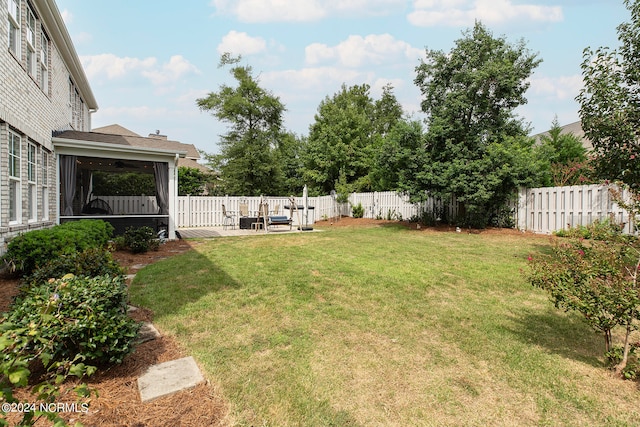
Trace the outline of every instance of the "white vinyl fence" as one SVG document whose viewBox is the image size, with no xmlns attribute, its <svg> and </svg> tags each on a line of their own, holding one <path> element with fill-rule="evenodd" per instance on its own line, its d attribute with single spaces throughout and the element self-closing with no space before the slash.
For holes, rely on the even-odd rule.
<svg viewBox="0 0 640 427">
<path fill-rule="evenodd" d="M 586 185 L 584 186 L 573 186 L 524 189 L 520 191 L 517 215 L 517 224 L 519 229 L 541 233 L 550 233 L 559 230 L 582 225 L 588 225 L 597 220 L 609 220 L 624 225 L 624 233 L 635 234 L 635 224 L 632 218 L 630 219 L 628 213 L 614 202 L 609 191 L 609 186 L 601 185 Z M 624 200 L 628 200 L 629 195 L 623 191 L 622 196 Z"/>
<path fill-rule="evenodd" d="M 523 189 L 519 192 L 518 200 L 514 207 L 514 219 L 518 229 L 540 233 L 548 233 L 565 228 L 590 224 L 594 221 L 608 219 L 624 225 L 625 232 L 634 233 L 635 225 L 626 212 L 612 200 L 608 187 L 600 185 L 576 186 Z M 410 203 L 408 196 L 393 192 L 350 193 L 348 203 L 339 204 L 334 196 L 308 197 L 309 212 L 306 220 L 302 210 L 292 212 L 286 208 L 290 205 L 289 197 L 280 196 L 265 196 L 264 200 L 269 203 L 269 210 L 275 214 L 291 216 L 295 224 L 312 224 L 316 221 L 341 215 L 352 216 L 352 207 L 361 204 L 364 209 L 364 218 L 406 220 L 420 216 L 423 211 L 440 214 L 448 218 L 455 218 L 457 214 L 457 204 L 453 201 L 441 201 L 432 198 L 421 204 Z M 237 214 L 241 203 L 248 203 L 250 216 L 257 215 L 261 197 L 223 196 L 219 197 L 199 196 L 180 196 L 178 200 L 177 227 L 202 227 L 221 226 L 223 222 L 222 205 L 228 210 Z M 114 214 L 156 214 L 159 210 L 154 196 L 109 197 L 100 196 L 111 206 Z M 303 197 L 295 197 L 296 204 L 300 206 L 304 203 Z"/>
</svg>

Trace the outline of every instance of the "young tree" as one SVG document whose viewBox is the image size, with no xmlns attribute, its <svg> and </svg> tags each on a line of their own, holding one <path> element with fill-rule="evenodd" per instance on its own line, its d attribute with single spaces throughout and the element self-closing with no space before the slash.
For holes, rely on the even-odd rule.
<svg viewBox="0 0 640 427">
<path fill-rule="evenodd" d="M 540 184 L 544 186 L 555 186 L 579 184 L 582 178 L 583 184 L 587 177 L 589 170 L 587 159 L 587 151 L 579 137 L 571 133 L 562 133 L 562 129 L 556 116 L 552 122 L 552 126 L 547 135 L 540 137 L 539 145 L 535 148 L 536 156 L 541 166 L 542 172 L 541 180 Z"/>
<path fill-rule="evenodd" d="M 180 166 L 178 169 L 178 195 L 181 196 L 189 195 L 196 196 L 203 195 L 206 189 L 206 185 L 210 178 L 206 173 L 196 168 Z"/>
<path fill-rule="evenodd" d="M 282 134 L 282 116 L 285 109 L 279 98 L 259 86 L 259 82 L 252 76 L 252 67 L 236 65 L 241 58 L 232 58 L 228 53 L 221 57 L 220 66 L 232 65 L 231 73 L 237 83 L 236 88 L 225 84 L 221 85 L 218 92 L 209 93 L 207 97 L 198 99 L 197 104 L 201 110 L 211 112 L 213 116 L 229 125 L 229 131 L 221 137 L 220 147 L 221 151 L 218 163 L 226 191 L 232 194 L 245 195 L 271 194 L 276 190 L 280 176 L 279 165 L 276 160 L 275 149 Z"/>
<path fill-rule="evenodd" d="M 326 194 L 335 189 L 338 182 L 349 187 L 351 191 L 361 191 L 369 188 L 368 175 L 371 167 L 374 142 L 374 103 L 369 94 L 370 89 L 369 85 L 364 84 L 350 87 L 342 86 L 341 90 L 331 98 L 327 97 L 320 103 L 314 122 L 311 126 L 305 153 L 305 168 L 304 179 L 311 185 L 314 192 Z"/>
<path fill-rule="evenodd" d="M 473 29 L 466 31 L 462 39 L 457 40 L 451 52 L 427 50 L 426 59 L 416 68 L 417 74 L 415 82 L 423 94 L 422 109 L 427 115 L 428 130 L 425 147 L 429 160 L 421 174 L 419 186 L 433 195 L 444 198 L 455 196 L 460 205 L 464 222 L 468 225 L 485 226 L 493 211 L 501 207 L 514 194 L 517 187 L 531 182 L 535 170 L 521 167 L 527 163 L 521 159 L 510 158 L 510 163 L 500 163 L 508 158 L 505 148 L 517 148 L 513 153 L 527 156 L 530 160 L 531 144 L 526 141 L 527 130 L 513 110 L 526 102 L 524 95 L 529 86 L 528 80 L 540 60 L 527 50 L 523 40 L 513 46 L 503 38 L 495 38 L 481 23 L 476 23 Z"/>
<path fill-rule="evenodd" d="M 589 48 L 584 50 L 582 67 L 584 86 L 577 98 L 581 105 L 580 116 L 585 134 L 591 141 L 594 147 L 594 161 L 595 169 L 601 179 L 621 180 L 635 191 L 640 191 L 640 103 L 640 1 L 625 0 L 624 2 L 631 14 L 631 20 L 618 26 L 618 37 L 621 43 L 619 50 L 612 50 L 604 46 L 594 51 Z"/>
</svg>

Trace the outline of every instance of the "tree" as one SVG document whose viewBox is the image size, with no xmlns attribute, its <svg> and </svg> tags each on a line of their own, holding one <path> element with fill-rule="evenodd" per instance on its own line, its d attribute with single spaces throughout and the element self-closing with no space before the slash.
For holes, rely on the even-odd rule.
<svg viewBox="0 0 640 427">
<path fill-rule="evenodd" d="M 370 95 L 370 86 L 366 84 L 350 86 L 342 85 L 341 90 L 330 98 L 326 97 L 320 104 L 314 122 L 311 126 L 305 153 L 305 169 L 304 178 L 312 187 L 312 192 L 328 194 L 332 190 L 340 188 L 342 192 L 363 191 L 371 189 L 371 179 L 370 174 L 375 153 L 383 136 L 402 117 L 402 110 L 392 91 L 392 85 L 384 86 L 381 99 L 374 101 Z"/>
<path fill-rule="evenodd" d="M 417 177 L 421 170 L 425 167 L 426 161 L 424 153 L 424 131 L 422 123 L 418 121 L 408 121 L 400 120 L 388 131 L 376 153 L 372 174 L 372 183 L 376 191 L 397 191 L 411 194 L 421 191 L 420 188 L 416 188 L 414 184 L 418 182 Z"/>
<path fill-rule="evenodd" d="M 178 195 L 181 196 L 189 195 L 196 196 L 203 195 L 206 189 L 206 185 L 209 180 L 209 176 L 199 169 L 195 168 L 180 166 L 178 169 Z"/>
<path fill-rule="evenodd" d="M 581 106 L 580 116 L 585 134 L 592 142 L 594 149 L 594 164 L 596 172 L 601 179 L 620 180 L 627 184 L 635 191 L 640 190 L 640 113 L 640 1 L 625 0 L 624 3 L 631 13 L 631 21 L 619 25 L 617 29 L 621 47 L 615 51 L 603 46 L 594 51 L 589 48 L 584 49 L 582 67 L 584 86 L 577 98 Z"/>
<path fill-rule="evenodd" d="M 524 95 L 529 86 L 528 79 L 540 60 L 526 49 L 524 41 L 512 45 L 503 38 L 495 38 L 481 23 L 476 23 L 472 30 L 466 30 L 462 39 L 457 40 L 451 52 L 426 50 L 426 59 L 416 68 L 417 74 L 415 82 L 423 94 L 422 109 L 427 115 L 428 129 L 425 142 L 426 155 L 430 157 L 414 186 L 442 198 L 455 197 L 460 204 L 461 219 L 466 225 L 485 226 L 495 210 L 501 208 L 518 187 L 532 182 L 535 172 L 533 168 L 522 167 L 531 159 L 531 145 L 526 139 L 527 130 L 520 119 L 515 116 L 514 109 L 527 101 Z M 512 154 L 523 155 L 526 159 L 514 158 Z M 516 148 L 513 154 L 506 152 L 510 148 Z"/>
<path fill-rule="evenodd" d="M 206 98 L 197 99 L 197 104 L 201 110 L 211 112 L 213 116 L 229 125 L 229 131 L 221 136 L 220 147 L 221 151 L 218 161 L 220 172 L 226 191 L 232 194 L 256 195 L 273 193 L 277 187 L 280 176 L 279 165 L 276 161 L 275 149 L 282 134 L 282 116 L 285 109 L 279 98 L 259 86 L 259 82 L 252 76 L 252 68 L 248 66 L 239 66 L 240 57 L 232 58 L 228 53 L 221 57 L 220 66 L 232 65 L 231 73 L 237 83 L 236 88 L 225 84 L 221 85 L 218 92 L 210 92 Z"/>
<path fill-rule="evenodd" d="M 590 169 L 587 162 L 587 151 L 582 143 L 581 139 L 572 133 L 562 133 L 562 128 L 559 124 L 556 116 L 547 135 L 540 136 L 539 144 L 536 148 L 536 156 L 541 165 L 542 173 L 540 184 L 544 186 L 552 186 L 571 185 L 583 183 L 587 183 Z"/>
</svg>

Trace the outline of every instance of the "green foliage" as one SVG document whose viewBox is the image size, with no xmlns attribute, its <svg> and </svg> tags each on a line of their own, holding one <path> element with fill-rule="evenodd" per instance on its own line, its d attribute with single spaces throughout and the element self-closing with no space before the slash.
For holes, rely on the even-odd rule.
<svg viewBox="0 0 640 427">
<path fill-rule="evenodd" d="M 79 356 L 83 362 L 101 365 L 121 362 L 126 355 L 133 350 L 133 344 L 139 327 L 127 314 L 127 288 L 122 276 L 79 277 L 68 274 L 62 278 L 41 283 L 30 287 L 17 297 L 10 310 L 3 319 L 1 323 L 11 325 L 6 334 L 16 329 L 37 329 L 41 339 L 49 343 L 47 348 L 41 348 L 35 343 L 34 354 L 45 350 L 52 361 L 73 360 Z"/>
<path fill-rule="evenodd" d="M 197 168 L 185 167 L 182 166 L 178 168 L 178 192 L 179 196 L 183 196 L 187 195 L 198 196 L 203 195 L 206 189 L 206 185 L 210 178 L 207 174 Z"/>
<path fill-rule="evenodd" d="M 464 38 L 457 40 L 451 52 L 427 50 L 426 59 L 416 68 L 417 74 L 415 81 L 423 94 L 422 109 L 428 116 L 429 126 L 425 141 L 425 157 L 421 171 L 411 183 L 410 195 L 414 198 L 425 198 L 424 189 L 431 195 L 445 199 L 454 196 L 461 205 L 461 225 L 485 226 L 493 212 L 504 204 L 519 186 L 535 182 L 537 171 L 532 155 L 532 142 L 526 137 L 527 131 L 513 110 L 527 101 L 524 95 L 529 86 L 529 78 L 540 61 L 526 49 L 524 41 L 512 46 L 503 38 L 495 38 L 479 22 L 466 33 Z"/>
<path fill-rule="evenodd" d="M 638 358 L 638 350 L 640 347 L 640 342 L 630 343 L 628 355 L 628 359 L 626 367 L 621 372 L 623 379 L 636 380 L 640 378 L 640 361 Z M 604 354 L 610 368 L 613 369 L 622 362 L 624 355 L 624 347 L 620 345 L 614 345 L 612 349 Z"/>
<path fill-rule="evenodd" d="M 304 158 L 304 180 L 309 183 L 312 193 L 329 194 L 331 190 L 338 190 L 338 184 L 348 188 L 348 192 L 367 190 L 371 188 L 371 180 L 369 176 L 372 170 L 374 158 L 382 137 L 391 129 L 400 118 L 401 111 L 389 85 L 384 89 L 382 98 L 374 103 L 370 95 L 370 85 L 365 84 L 348 87 L 344 84 L 340 91 L 331 98 L 327 97 L 320 103 L 314 122 L 311 126 Z"/>
<path fill-rule="evenodd" d="M 358 205 L 352 206 L 352 214 L 353 218 L 362 218 L 364 215 L 364 209 L 361 203 L 356 204 Z"/>
<path fill-rule="evenodd" d="M 589 239 L 606 241 L 614 239 L 635 239 L 635 236 L 626 236 L 622 235 L 622 227 L 618 224 L 607 219 L 603 220 L 596 220 L 592 223 L 585 226 L 579 225 L 577 226 L 555 231 L 554 234 L 559 237 L 565 237 L 581 239 Z"/>
<path fill-rule="evenodd" d="M 61 398 L 60 386 L 70 376 L 81 378 L 92 374 L 97 370 L 93 365 L 119 364 L 132 349 L 139 327 L 127 314 L 127 289 L 122 276 L 100 276 L 93 278 L 67 275 L 59 279 L 40 282 L 24 290 L 0 320 L 0 400 L 9 403 L 29 404 L 33 411 L 25 412 L 20 425 L 33 425 L 43 416 L 58 426 L 66 425 L 58 412 L 40 411 L 40 404 L 54 403 Z M 33 396 L 38 401 L 20 402 L 14 395 L 14 389 L 33 385 Z M 80 384 L 73 389 L 78 399 L 89 397 L 90 391 L 85 384 Z M 88 410 L 88 402 L 78 400 L 78 409 Z M 2 414 L 6 413 L 8 408 L 3 405 Z M 66 395 L 64 401 L 70 401 Z"/>
<path fill-rule="evenodd" d="M 563 133 L 556 116 L 552 122 L 552 126 L 547 135 L 541 136 L 539 145 L 535 149 L 535 155 L 537 160 L 540 164 L 541 169 L 540 186 L 554 186 L 571 185 L 580 183 L 583 184 L 587 183 L 587 178 L 585 175 L 587 171 L 584 165 L 587 161 L 587 151 L 584 147 L 580 138 L 571 133 Z M 577 173 L 576 168 L 579 164 L 582 173 Z M 574 172 L 567 177 L 566 172 Z M 567 166 L 575 168 L 566 170 Z"/>
<path fill-rule="evenodd" d="M 375 154 L 375 159 L 371 174 L 373 187 L 377 191 L 396 191 L 405 192 L 416 195 L 424 193 L 418 178 L 427 161 L 427 156 L 424 150 L 424 130 L 420 121 L 411 121 L 399 120 L 388 132 L 383 139 L 380 147 Z"/>
<path fill-rule="evenodd" d="M 69 254 L 64 254 L 51 259 L 43 265 L 38 266 L 30 275 L 23 278 L 24 283 L 35 284 L 46 281 L 51 278 L 60 278 L 68 274 L 72 274 L 81 277 L 91 277 L 107 275 L 111 277 L 122 275 L 124 271 L 113 258 L 112 253 L 108 250 L 104 248 L 88 248 L 82 251 Z"/>
<path fill-rule="evenodd" d="M 35 230 L 19 235 L 9 242 L 7 251 L 3 257 L 4 262 L 8 265 L 11 271 L 24 275 L 30 275 L 37 266 L 44 265 L 50 260 L 60 256 L 70 255 L 88 248 L 98 248 L 106 246 L 113 232 L 113 225 L 100 220 L 78 220 L 64 223 L 47 229 Z"/>
<path fill-rule="evenodd" d="M 599 178 L 611 180 L 621 180 L 635 190 L 640 189 L 640 143 L 640 69 L 640 60 L 637 53 L 640 48 L 640 1 L 625 0 L 624 3 L 631 13 L 631 20 L 618 26 L 618 35 L 621 45 L 617 51 L 602 47 L 595 50 L 588 48 L 584 50 L 582 68 L 584 87 L 577 98 L 580 105 L 580 116 L 585 136 L 593 143 L 594 165 Z"/>
<path fill-rule="evenodd" d="M 225 84 L 221 85 L 218 91 L 209 93 L 207 97 L 198 99 L 197 104 L 201 110 L 210 112 L 219 120 L 228 124 L 229 128 L 228 132 L 222 136 L 219 144 L 221 153 L 216 161 L 224 188 L 228 193 L 248 195 L 274 194 L 281 176 L 281 167 L 277 161 L 275 149 L 282 134 L 282 116 L 285 109 L 279 98 L 259 86 L 258 80 L 252 76 L 252 67 L 236 65 L 241 58 L 232 58 L 228 55 L 222 55 L 220 66 L 232 65 L 231 73 L 237 83 L 237 87 L 232 87 Z"/>
<path fill-rule="evenodd" d="M 93 193 L 102 196 L 135 196 L 144 194 L 149 195 L 155 194 L 155 179 L 153 173 L 129 172 L 119 172 L 93 171 Z"/>
<path fill-rule="evenodd" d="M 124 246 L 133 253 L 143 253 L 152 250 L 157 250 L 159 246 L 159 242 L 153 229 L 147 226 L 137 228 L 133 227 L 127 228 L 124 234 Z"/>
<path fill-rule="evenodd" d="M 606 352 L 611 349 L 612 329 L 617 326 L 629 324 L 637 315 L 637 308 L 640 301 L 638 290 L 633 287 L 628 272 L 634 270 L 636 265 L 629 246 L 609 241 L 588 241 L 580 239 L 556 242 L 552 255 L 538 257 L 531 260 L 531 269 L 528 278 L 531 284 L 547 291 L 557 308 L 580 312 L 593 329 L 604 333 Z"/>
</svg>

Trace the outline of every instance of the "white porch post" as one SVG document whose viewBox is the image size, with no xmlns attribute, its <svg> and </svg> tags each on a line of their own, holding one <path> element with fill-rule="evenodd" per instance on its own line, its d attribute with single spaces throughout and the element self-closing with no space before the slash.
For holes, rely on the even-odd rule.
<svg viewBox="0 0 640 427">
<path fill-rule="evenodd" d="M 176 154 L 173 162 L 169 161 L 169 170 L 168 177 L 169 181 L 168 185 L 169 193 L 169 210 L 168 233 L 168 238 L 172 240 L 176 239 L 176 229 L 178 210 L 178 170 L 177 166 L 179 155 Z"/>
</svg>

